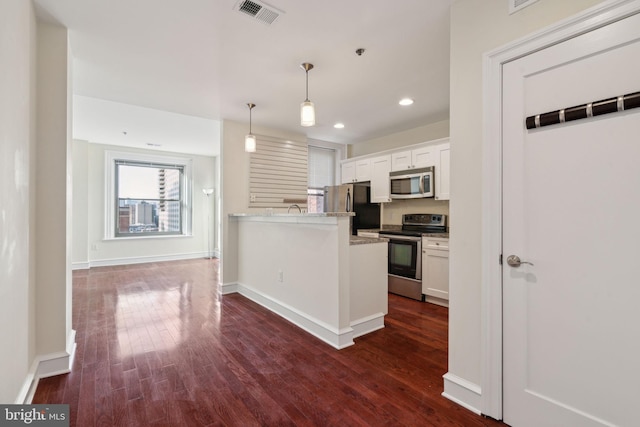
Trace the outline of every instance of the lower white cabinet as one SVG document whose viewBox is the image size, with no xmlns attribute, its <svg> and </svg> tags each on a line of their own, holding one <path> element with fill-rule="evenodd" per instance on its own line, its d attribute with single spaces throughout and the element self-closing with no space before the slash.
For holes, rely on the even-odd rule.
<svg viewBox="0 0 640 427">
<path fill-rule="evenodd" d="M 449 238 L 423 237 L 422 248 L 422 293 L 426 296 L 425 301 L 441 305 L 448 306 L 449 292 Z"/>
</svg>

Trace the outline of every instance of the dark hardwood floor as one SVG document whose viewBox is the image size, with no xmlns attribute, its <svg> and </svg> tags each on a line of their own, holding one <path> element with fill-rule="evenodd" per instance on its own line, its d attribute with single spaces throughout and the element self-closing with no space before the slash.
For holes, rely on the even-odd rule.
<svg viewBox="0 0 640 427">
<path fill-rule="evenodd" d="M 70 405 L 71 426 L 219 426 L 491 426 L 504 424 L 477 415 L 442 397 L 443 375 L 447 370 L 447 309 L 391 295 L 384 329 L 357 339 L 354 346 L 338 351 L 260 306 L 236 294 L 219 296 L 218 260 L 191 260 L 128 266 L 94 268 L 73 273 L 73 326 L 77 333 L 77 348 L 72 373 L 40 380 L 33 403 L 65 403 Z"/>
</svg>

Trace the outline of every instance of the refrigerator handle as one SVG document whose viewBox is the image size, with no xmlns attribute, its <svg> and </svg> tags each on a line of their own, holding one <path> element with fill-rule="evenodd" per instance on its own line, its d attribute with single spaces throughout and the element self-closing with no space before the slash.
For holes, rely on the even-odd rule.
<svg viewBox="0 0 640 427">
<path fill-rule="evenodd" d="M 345 203 L 345 211 L 347 212 L 351 212 L 351 196 L 350 191 L 348 188 L 347 191 Z"/>
</svg>

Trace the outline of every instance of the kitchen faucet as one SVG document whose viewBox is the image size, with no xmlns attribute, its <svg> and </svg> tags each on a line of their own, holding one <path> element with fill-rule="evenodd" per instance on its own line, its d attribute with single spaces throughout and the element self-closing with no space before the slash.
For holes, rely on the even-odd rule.
<svg viewBox="0 0 640 427">
<path fill-rule="evenodd" d="M 302 213 L 302 211 L 299 205 L 297 204 L 293 204 L 289 206 L 288 209 L 287 213 L 289 213 L 291 209 L 292 208 L 294 207 L 298 209 L 299 213 Z"/>
</svg>

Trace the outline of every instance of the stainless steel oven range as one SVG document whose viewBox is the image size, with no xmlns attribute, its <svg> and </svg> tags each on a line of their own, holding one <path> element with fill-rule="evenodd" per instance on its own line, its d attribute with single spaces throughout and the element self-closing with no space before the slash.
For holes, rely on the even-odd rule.
<svg viewBox="0 0 640 427">
<path fill-rule="evenodd" d="M 388 250 L 388 280 L 389 292 L 418 300 L 424 301 L 426 297 L 422 293 L 422 235 L 432 233 L 446 233 L 446 215 L 440 214 L 404 214 L 403 219 L 402 230 L 380 230 L 380 236 L 389 239 Z"/>
</svg>

